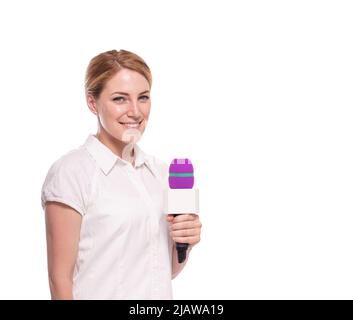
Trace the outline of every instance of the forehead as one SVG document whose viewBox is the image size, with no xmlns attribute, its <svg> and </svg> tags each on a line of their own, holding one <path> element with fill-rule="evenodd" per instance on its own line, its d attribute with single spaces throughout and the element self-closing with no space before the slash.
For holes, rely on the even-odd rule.
<svg viewBox="0 0 353 320">
<path fill-rule="evenodd" d="M 112 78 L 108 80 L 105 86 L 105 89 L 110 92 L 118 91 L 127 92 L 141 92 L 149 89 L 149 84 L 147 80 L 144 76 L 137 72 L 132 70 L 126 69 L 122 69 L 115 74 Z"/>
</svg>

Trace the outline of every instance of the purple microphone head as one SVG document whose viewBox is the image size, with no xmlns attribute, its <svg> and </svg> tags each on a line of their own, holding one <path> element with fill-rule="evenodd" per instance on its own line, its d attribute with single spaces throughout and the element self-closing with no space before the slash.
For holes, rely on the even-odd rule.
<svg viewBox="0 0 353 320">
<path fill-rule="evenodd" d="M 170 165 L 169 170 L 169 187 L 172 189 L 192 189 L 194 184 L 193 166 L 190 160 L 188 159 L 174 159 Z"/>
</svg>

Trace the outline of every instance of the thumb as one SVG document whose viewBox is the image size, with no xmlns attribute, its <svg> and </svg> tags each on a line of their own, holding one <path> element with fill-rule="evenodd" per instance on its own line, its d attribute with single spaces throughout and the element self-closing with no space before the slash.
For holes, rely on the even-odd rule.
<svg viewBox="0 0 353 320">
<path fill-rule="evenodd" d="M 172 222 L 174 218 L 175 217 L 171 214 L 167 214 L 169 215 L 166 215 L 166 219 L 168 222 Z"/>
</svg>

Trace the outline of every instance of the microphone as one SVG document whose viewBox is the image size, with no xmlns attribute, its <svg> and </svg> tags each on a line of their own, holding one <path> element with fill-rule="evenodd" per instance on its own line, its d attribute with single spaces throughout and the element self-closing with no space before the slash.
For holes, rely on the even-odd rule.
<svg viewBox="0 0 353 320">
<path fill-rule="evenodd" d="M 194 181 L 194 171 L 192 163 L 189 159 L 174 159 L 169 167 L 169 189 L 165 190 L 164 197 L 164 208 L 166 213 L 176 216 L 180 214 L 199 214 L 199 189 L 193 189 Z M 176 243 L 176 248 L 178 255 L 178 262 L 181 263 L 185 261 L 186 257 L 186 252 L 188 248 L 188 243 Z"/>
</svg>

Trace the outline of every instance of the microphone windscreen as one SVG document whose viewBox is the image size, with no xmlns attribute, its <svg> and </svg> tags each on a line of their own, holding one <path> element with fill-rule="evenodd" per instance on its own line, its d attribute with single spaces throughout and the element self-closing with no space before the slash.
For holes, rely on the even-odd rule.
<svg viewBox="0 0 353 320">
<path fill-rule="evenodd" d="M 172 189 L 192 189 L 194 184 L 194 176 L 193 171 L 194 173 L 192 162 L 188 159 L 174 159 L 170 165 L 169 168 L 169 187 Z"/>
</svg>

